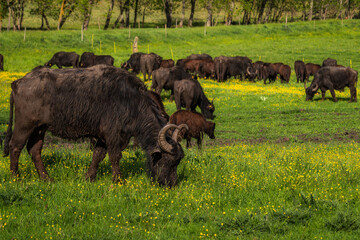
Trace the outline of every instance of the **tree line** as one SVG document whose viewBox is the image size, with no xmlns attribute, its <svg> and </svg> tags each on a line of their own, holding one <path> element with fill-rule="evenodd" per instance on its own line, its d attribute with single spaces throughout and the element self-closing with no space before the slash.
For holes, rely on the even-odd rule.
<svg viewBox="0 0 360 240">
<path fill-rule="evenodd" d="M 0 31 L 6 25 L 7 30 L 21 30 L 24 17 L 24 12 L 28 10 L 31 15 L 42 19 L 40 29 L 51 29 L 49 22 L 49 18 L 53 19 L 57 21 L 57 29 L 60 30 L 69 17 L 75 14 L 81 18 L 84 31 L 88 28 L 91 18 L 93 10 L 100 3 L 108 5 L 105 13 L 106 19 L 103 26 L 105 30 L 109 28 L 122 28 L 131 26 L 136 27 L 137 24 L 144 26 L 146 16 L 152 12 L 164 13 L 165 24 L 168 28 L 176 26 L 183 27 L 186 22 L 189 27 L 193 26 L 195 13 L 206 11 L 206 17 L 203 21 L 206 26 L 214 26 L 220 21 L 226 25 L 237 24 L 257 24 L 282 21 L 284 17 L 289 21 L 310 21 L 314 19 L 319 19 L 324 20 L 329 18 L 350 19 L 360 17 L 360 0 L 243 0 L 101 0 L 0 0 Z M 113 23 L 110 22 L 116 9 L 120 10 Z M 214 15 L 221 12 L 224 13 L 223 19 L 216 19 Z M 181 13 L 180 18 L 175 21 L 173 16 L 176 11 Z M 190 10 L 189 16 L 185 16 L 186 10 Z M 134 18 L 130 19 L 130 12 Z"/>
</svg>

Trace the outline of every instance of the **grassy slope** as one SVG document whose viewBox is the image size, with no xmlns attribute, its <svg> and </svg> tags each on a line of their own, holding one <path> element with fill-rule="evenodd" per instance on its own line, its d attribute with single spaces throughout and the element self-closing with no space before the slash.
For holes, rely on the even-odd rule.
<svg viewBox="0 0 360 240">
<path fill-rule="evenodd" d="M 209 80 L 200 80 L 209 98 L 216 97 L 216 141 L 205 138 L 206 145 L 202 153 L 195 148 L 185 151 L 186 156 L 179 167 L 180 185 L 171 191 L 152 185 L 146 175 L 144 168 L 145 157 L 141 151 L 125 150 L 121 164 L 127 184 L 122 186 L 111 184 L 111 168 L 107 160 L 102 163 L 95 183 L 84 182 L 83 175 L 91 160 L 91 153 L 84 144 L 48 141 L 43 154 L 44 161 L 55 183 L 44 183 L 39 181 L 30 157 L 24 151 L 20 161 L 21 181 L 13 181 L 8 171 L 10 159 L 0 157 L 0 239 L 54 238 L 135 239 L 185 239 L 203 237 L 226 239 L 244 238 L 249 239 L 297 239 L 301 238 L 354 239 L 359 236 L 360 221 L 359 184 L 360 179 L 359 152 L 359 104 L 348 104 L 349 92 L 336 93 L 340 101 L 335 103 L 329 97 L 322 103 L 317 95 L 314 102 L 306 102 L 302 85 L 295 83 L 294 73 L 289 85 L 274 84 L 264 86 L 261 82 L 251 83 L 232 80 L 222 84 Z M 297 59 L 319 63 L 328 56 L 338 59 L 339 63 L 347 65 L 351 58 L 354 69 L 359 69 L 357 21 L 345 21 L 343 27 L 336 21 L 309 24 L 302 23 L 290 24 L 287 29 L 280 25 L 243 26 L 207 28 L 207 37 L 203 37 L 203 28 L 183 29 L 170 29 L 165 39 L 161 29 L 134 30 L 133 35 L 140 36 L 140 50 L 146 52 L 148 47 L 165 58 L 171 57 L 171 47 L 176 60 L 191 53 L 206 52 L 213 56 L 224 55 L 246 55 L 253 59 L 261 59 L 267 61 L 281 61 L 291 65 Z M 37 65 L 46 62 L 54 52 L 61 50 L 74 50 L 79 53 L 91 50 L 91 34 L 95 36 L 95 42 L 102 38 L 102 54 L 110 54 L 115 57 L 117 66 L 130 55 L 127 30 L 116 30 L 106 31 L 91 30 L 85 33 L 85 41 L 81 43 L 79 31 L 44 32 L 30 31 L 26 43 L 22 41 L 22 33 L 0 33 L 0 50 L 7 60 L 5 68 L 11 72 L 25 72 Z M 1 129 L 5 131 L 8 109 L 9 83 L 23 74 L 3 73 L 0 82 L 0 117 Z M 168 93 L 162 93 L 168 113 L 175 112 L 175 104 L 167 101 Z M 113 41 L 117 42 L 117 53 L 113 53 Z"/>
</svg>

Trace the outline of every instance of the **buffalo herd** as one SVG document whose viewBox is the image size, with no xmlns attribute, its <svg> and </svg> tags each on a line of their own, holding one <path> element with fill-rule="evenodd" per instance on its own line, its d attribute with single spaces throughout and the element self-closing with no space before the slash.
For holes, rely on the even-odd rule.
<svg viewBox="0 0 360 240">
<path fill-rule="evenodd" d="M 251 81 L 262 80 L 265 84 L 274 82 L 278 77 L 282 83 L 289 83 L 291 72 L 291 66 L 281 63 L 253 62 L 250 58 L 243 56 L 221 56 L 213 58 L 207 54 L 193 54 L 176 62 L 171 59 L 164 59 L 156 53 L 134 53 L 118 68 L 114 66 L 114 58 L 109 55 L 96 55 L 90 52 L 85 52 L 80 56 L 74 52 L 58 52 L 43 66 L 38 66 L 22 78 L 15 81 L 11 84 L 12 91 L 10 97 L 10 113 L 7 133 L 4 142 L 4 154 L 10 156 L 10 168 L 13 175 L 19 174 L 18 166 L 20 153 L 25 146 L 31 156 L 40 179 L 51 180 L 40 157 L 46 130 L 55 135 L 67 139 L 90 138 L 94 145 L 93 158 L 85 177 L 91 181 L 95 180 L 98 166 L 107 153 L 112 166 L 112 177 L 115 182 L 123 180 L 119 165 L 123 150 L 128 146 L 131 137 L 146 151 L 148 175 L 162 185 L 171 187 L 177 184 L 177 167 L 185 154 L 179 142 L 184 137 L 187 142 L 186 147 L 190 147 L 191 138 L 195 138 L 200 149 L 204 132 L 214 139 L 215 123 L 205 119 L 214 119 L 215 106 L 213 100 L 209 100 L 197 78 L 208 78 L 223 82 L 232 77 Z M 358 72 L 350 68 L 338 65 L 336 60 L 328 58 L 320 65 L 295 61 L 294 66 L 297 82 L 304 83 L 306 100 L 311 100 L 319 89 L 324 100 L 325 92 L 329 90 L 334 100 L 337 101 L 334 91 L 349 87 L 351 95 L 350 102 L 357 102 L 356 87 Z M 166 112 L 160 94 L 163 89 L 172 91 L 170 100 L 175 99 L 177 111 L 170 117 Z M 147 77 L 152 79 L 151 90 L 147 89 L 146 85 L 135 75 L 142 73 L 145 81 Z M 305 88 L 310 76 L 314 76 L 310 86 Z M 0 69 L 3 70 L 3 57 L 0 53 Z M 199 106 L 201 113 L 195 112 Z M 16 120 L 13 125 L 14 111 Z M 55 65 L 60 69 L 51 69 Z"/>
</svg>

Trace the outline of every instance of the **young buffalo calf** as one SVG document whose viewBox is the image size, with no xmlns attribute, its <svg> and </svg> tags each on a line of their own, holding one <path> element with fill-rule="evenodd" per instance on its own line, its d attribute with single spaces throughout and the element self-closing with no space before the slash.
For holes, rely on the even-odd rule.
<svg viewBox="0 0 360 240">
<path fill-rule="evenodd" d="M 185 132 L 184 137 L 186 139 L 187 143 L 186 147 L 189 148 L 191 145 L 191 138 L 193 138 L 197 139 L 198 148 L 201 149 L 202 140 L 204 131 L 211 139 L 215 139 L 214 133 L 215 127 L 215 123 L 206 120 L 204 116 L 200 113 L 183 110 L 178 110 L 178 111 L 171 115 L 170 120 L 169 122 L 175 124 L 175 125 L 186 124 L 189 128 L 190 129 Z"/>
</svg>

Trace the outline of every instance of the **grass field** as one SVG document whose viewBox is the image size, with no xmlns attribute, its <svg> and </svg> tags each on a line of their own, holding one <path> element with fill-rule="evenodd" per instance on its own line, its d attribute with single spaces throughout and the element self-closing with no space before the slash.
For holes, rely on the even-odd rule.
<svg viewBox="0 0 360 240">
<path fill-rule="evenodd" d="M 162 188 L 150 182 L 145 170 L 145 154 L 139 149 L 126 149 L 120 164 L 127 182 L 125 186 L 111 183 L 111 167 L 107 158 L 100 166 L 97 181 L 93 183 L 85 182 L 84 175 L 91 161 L 91 152 L 86 141 L 69 142 L 47 135 L 43 155 L 44 162 L 51 177 L 56 180 L 52 183 L 40 182 L 30 157 L 25 150 L 20 157 L 20 179 L 12 179 L 9 170 L 9 158 L 0 157 L 0 239 L 201 239 L 356 239 L 360 237 L 360 151 L 359 103 L 348 103 L 350 96 L 348 88 L 343 92 L 335 91 L 340 102 L 334 103 L 328 91 L 324 102 L 318 94 L 312 102 L 306 102 L 303 84 L 297 84 L 293 72 L 289 84 L 277 83 L 265 86 L 262 82 L 251 83 L 234 79 L 221 83 L 205 79 L 199 80 L 210 100 L 214 97 L 216 121 L 215 141 L 205 137 L 202 152 L 195 147 L 185 150 L 185 156 L 178 168 L 180 184 L 172 190 Z M 342 25 L 340 21 L 328 21 L 312 23 L 296 23 L 286 26 L 275 24 L 208 28 L 206 37 L 203 28 L 181 29 L 170 29 L 166 38 L 163 29 L 132 30 L 131 39 L 136 35 L 140 38 L 139 49 L 144 52 L 153 51 L 167 58 L 179 59 L 193 53 L 208 53 L 214 57 L 221 55 L 245 55 L 255 60 L 260 59 L 271 62 L 281 61 L 293 67 L 294 60 L 317 63 L 328 57 L 336 58 L 340 64 L 350 66 L 360 71 L 358 20 L 348 20 Z M 100 39 L 102 43 L 101 53 L 114 55 L 117 67 L 130 56 L 130 42 L 127 30 L 100 31 L 92 29 L 85 33 L 84 42 L 80 40 L 80 31 L 42 32 L 29 30 L 25 43 L 21 32 L 0 32 L 0 51 L 5 57 L 5 72 L 0 73 L 0 132 L 6 129 L 9 110 L 10 83 L 38 65 L 43 64 L 57 51 L 93 51 L 100 53 Z M 162 96 L 168 114 L 175 112 L 175 103 L 168 101 L 169 93 L 163 91 Z M 94 49 L 90 44 L 94 33 Z"/>
</svg>

